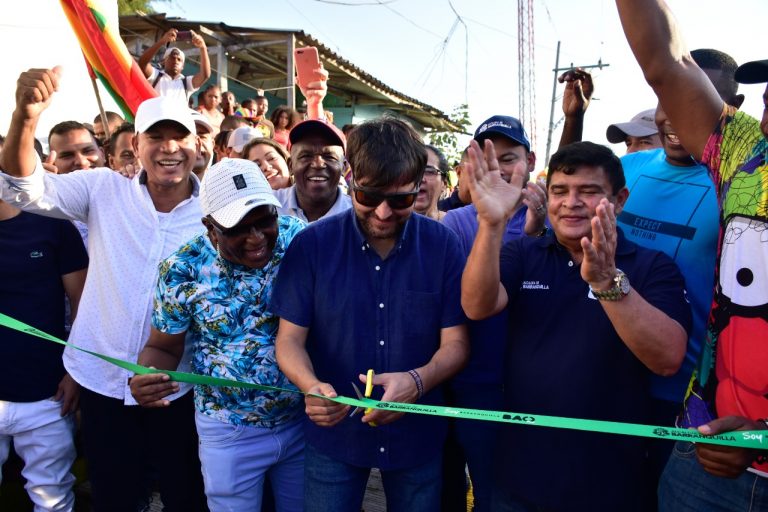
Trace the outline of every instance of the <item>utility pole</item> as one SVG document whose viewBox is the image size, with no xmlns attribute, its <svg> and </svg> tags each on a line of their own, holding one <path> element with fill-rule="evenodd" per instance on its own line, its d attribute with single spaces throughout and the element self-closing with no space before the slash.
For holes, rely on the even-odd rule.
<svg viewBox="0 0 768 512">
<path fill-rule="evenodd" d="M 552 136 L 555 128 L 554 117 L 555 106 L 557 99 L 556 95 L 558 79 L 560 72 L 576 68 L 587 69 L 596 68 L 601 69 L 610 65 L 602 62 L 600 58 L 597 64 L 574 66 L 572 62 L 568 67 L 559 67 L 559 59 L 561 42 L 558 40 L 557 47 L 555 67 L 553 70 L 554 74 L 549 124 L 546 149 L 545 163 L 548 163 L 550 155 Z"/>
</svg>

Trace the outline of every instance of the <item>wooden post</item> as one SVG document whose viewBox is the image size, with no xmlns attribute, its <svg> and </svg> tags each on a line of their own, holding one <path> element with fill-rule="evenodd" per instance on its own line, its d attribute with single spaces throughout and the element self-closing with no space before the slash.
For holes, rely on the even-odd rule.
<svg viewBox="0 0 768 512">
<path fill-rule="evenodd" d="M 295 38 L 292 32 L 287 38 L 287 47 L 286 72 L 287 78 L 286 82 L 287 90 L 287 106 L 292 109 L 296 108 L 295 88 L 294 79 L 295 81 L 294 66 L 294 60 Z"/>
</svg>

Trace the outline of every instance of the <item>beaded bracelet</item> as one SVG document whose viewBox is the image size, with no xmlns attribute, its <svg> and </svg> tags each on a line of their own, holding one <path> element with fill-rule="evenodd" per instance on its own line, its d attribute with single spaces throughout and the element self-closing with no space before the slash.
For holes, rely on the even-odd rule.
<svg viewBox="0 0 768 512">
<path fill-rule="evenodd" d="M 407 372 L 413 379 L 416 385 L 418 394 L 417 400 L 418 399 L 422 398 L 424 391 L 423 387 L 423 383 L 420 376 L 417 371 L 412 369 Z"/>
</svg>

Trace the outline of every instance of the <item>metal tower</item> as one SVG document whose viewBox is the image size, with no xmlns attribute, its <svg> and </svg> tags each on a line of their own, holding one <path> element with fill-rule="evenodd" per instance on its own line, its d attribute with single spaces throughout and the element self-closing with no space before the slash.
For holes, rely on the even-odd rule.
<svg viewBox="0 0 768 512">
<path fill-rule="evenodd" d="M 518 116 L 527 132 L 532 145 L 531 149 L 534 149 L 536 141 L 536 116 L 534 38 L 534 23 L 533 0 L 518 0 L 518 51 L 519 103 L 519 111 Z"/>
</svg>

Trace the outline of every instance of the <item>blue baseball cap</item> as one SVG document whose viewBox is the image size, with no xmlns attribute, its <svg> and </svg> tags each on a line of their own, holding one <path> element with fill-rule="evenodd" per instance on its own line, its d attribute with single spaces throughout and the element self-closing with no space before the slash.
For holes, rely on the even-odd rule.
<svg viewBox="0 0 768 512">
<path fill-rule="evenodd" d="M 524 128 L 518 119 L 510 116 L 495 115 L 489 118 L 478 127 L 474 134 L 474 139 L 479 143 L 494 135 L 500 135 L 517 143 L 525 147 L 526 151 L 530 151 L 530 142 Z"/>
</svg>

